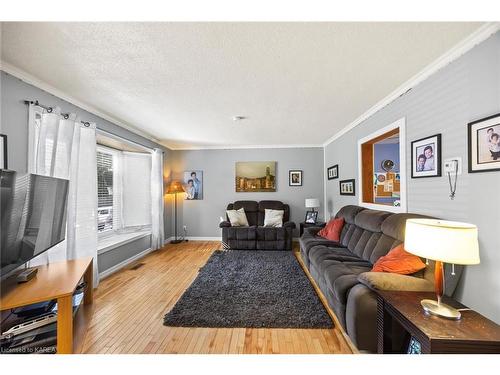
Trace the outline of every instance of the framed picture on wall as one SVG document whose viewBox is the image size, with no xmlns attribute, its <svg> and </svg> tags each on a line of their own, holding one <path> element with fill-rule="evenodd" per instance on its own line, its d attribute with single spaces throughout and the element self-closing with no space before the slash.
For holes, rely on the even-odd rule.
<svg viewBox="0 0 500 375">
<path fill-rule="evenodd" d="M 183 178 L 184 186 L 186 193 L 186 200 L 203 200 L 203 171 L 199 170 L 191 170 L 186 172 L 185 170 Z"/>
<path fill-rule="evenodd" d="M 302 175 L 303 171 L 301 170 L 289 170 L 289 186 L 302 186 Z"/>
<path fill-rule="evenodd" d="M 7 156 L 7 135 L 1 134 L 0 135 L 0 169 L 8 169 Z"/>
<path fill-rule="evenodd" d="M 339 177 L 339 169 L 338 164 L 333 166 L 332 166 L 327 169 L 327 174 L 328 180 L 330 180 L 335 179 Z"/>
<path fill-rule="evenodd" d="M 468 169 L 469 173 L 496 171 L 500 170 L 500 113 L 495 115 L 472 122 L 468 124 Z"/>
<path fill-rule="evenodd" d="M 349 179 L 347 180 L 343 180 L 339 181 L 339 185 L 340 195 L 344 195 L 353 196 L 355 195 L 355 179 Z"/>
<path fill-rule="evenodd" d="M 413 178 L 436 177 L 441 176 L 441 134 L 437 134 L 411 142 L 411 177 Z"/>
</svg>

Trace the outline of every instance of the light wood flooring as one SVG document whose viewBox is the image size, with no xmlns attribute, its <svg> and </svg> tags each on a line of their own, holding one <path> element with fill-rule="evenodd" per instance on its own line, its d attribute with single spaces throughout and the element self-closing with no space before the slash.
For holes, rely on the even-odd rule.
<svg viewBox="0 0 500 375">
<path fill-rule="evenodd" d="M 101 281 L 94 295 L 94 313 L 83 343 L 83 353 L 254 353 L 281 353 L 285 354 L 302 353 L 351 353 L 355 350 L 339 328 L 325 329 L 261 329 L 239 328 L 199 328 L 167 327 L 162 324 L 164 316 L 173 306 L 197 275 L 199 268 L 203 266 L 213 252 L 220 247 L 220 242 L 208 241 L 191 241 L 176 245 L 168 245 Z M 135 270 L 131 269 L 140 263 L 144 264 Z"/>
</svg>

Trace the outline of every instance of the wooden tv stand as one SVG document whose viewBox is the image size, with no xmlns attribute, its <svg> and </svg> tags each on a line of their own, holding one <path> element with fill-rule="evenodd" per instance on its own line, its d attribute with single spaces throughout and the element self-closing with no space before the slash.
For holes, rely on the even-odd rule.
<svg viewBox="0 0 500 375">
<path fill-rule="evenodd" d="M 57 354 L 77 353 L 81 352 L 85 330 L 92 316 L 93 290 L 93 261 L 92 256 L 80 259 L 57 262 L 37 267 L 39 273 L 32 279 L 25 283 L 17 284 L 15 277 L 9 278 L 1 285 L 0 310 L 6 310 L 45 301 L 56 299 L 58 304 L 57 323 Z M 74 318 L 73 316 L 73 301 L 72 296 L 82 277 L 87 284 L 83 301 Z"/>
</svg>

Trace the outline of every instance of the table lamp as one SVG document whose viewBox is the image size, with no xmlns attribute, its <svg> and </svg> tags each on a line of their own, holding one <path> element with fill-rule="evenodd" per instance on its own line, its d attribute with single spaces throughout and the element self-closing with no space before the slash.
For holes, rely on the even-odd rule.
<svg viewBox="0 0 500 375">
<path fill-rule="evenodd" d="M 449 319 L 460 319 L 461 315 L 458 310 L 441 302 L 442 297 L 444 293 L 444 277 L 443 262 L 465 265 L 480 264 L 477 227 L 471 224 L 433 219 L 407 219 L 406 224 L 404 247 L 407 251 L 420 257 L 430 259 L 435 261 L 435 289 L 437 297 L 437 301 L 425 299 L 420 302 L 425 312 Z"/>
<path fill-rule="evenodd" d="M 313 212 L 315 207 L 316 208 L 320 207 L 320 204 L 319 199 L 315 198 L 307 198 L 309 199 L 305 199 L 305 207 L 308 208 L 312 208 L 312 210 Z"/>
<path fill-rule="evenodd" d="M 180 181 L 175 180 L 170 183 L 170 184 L 166 193 L 167 194 L 174 194 L 175 208 L 175 215 L 174 213 L 175 221 L 174 227 L 175 235 L 174 240 L 170 240 L 172 241 L 169 243 L 176 244 L 182 242 L 182 240 L 177 239 L 177 194 L 180 193 L 185 193 L 185 191 Z"/>
</svg>

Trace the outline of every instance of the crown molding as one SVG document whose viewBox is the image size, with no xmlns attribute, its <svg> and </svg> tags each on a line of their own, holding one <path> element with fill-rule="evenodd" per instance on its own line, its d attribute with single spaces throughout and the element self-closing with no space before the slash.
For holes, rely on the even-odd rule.
<svg viewBox="0 0 500 375">
<path fill-rule="evenodd" d="M 141 130 L 134 126 L 123 122 L 112 116 L 106 114 L 91 105 L 88 104 L 77 99 L 63 91 L 54 87 L 46 82 L 41 80 L 27 72 L 13 65 L 2 60 L 0 60 L 0 70 L 1 70 L 23 81 L 76 106 L 103 119 L 130 131 L 131 132 L 158 144 L 161 144 L 160 140 L 156 139 L 150 134 Z"/>
<path fill-rule="evenodd" d="M 460 57 L 477 45 L 485 40 L 495 33 L 500 30 L 500 22 L 488 22 L 449 50 L 431 63 L 418 73 L 381 100 L 352 122 L 328 139 L 323 145 L 324 148 L 329 144 L 354 128 L 402 95 L 428 78 L 439 70 Z"/>
<path fill-rule="evenodd" d="M 224 146 L 196 146 L 174 147 L 163 141 L 162 145 L 172 150 L 177 151 L 184 151 L 207 150 L 227 150 L 250 149 L 278 149 L 301 148 L 323 148 L 323 144 L 308 144 L 274 145 L 246 145 Z"/>
</svg>

